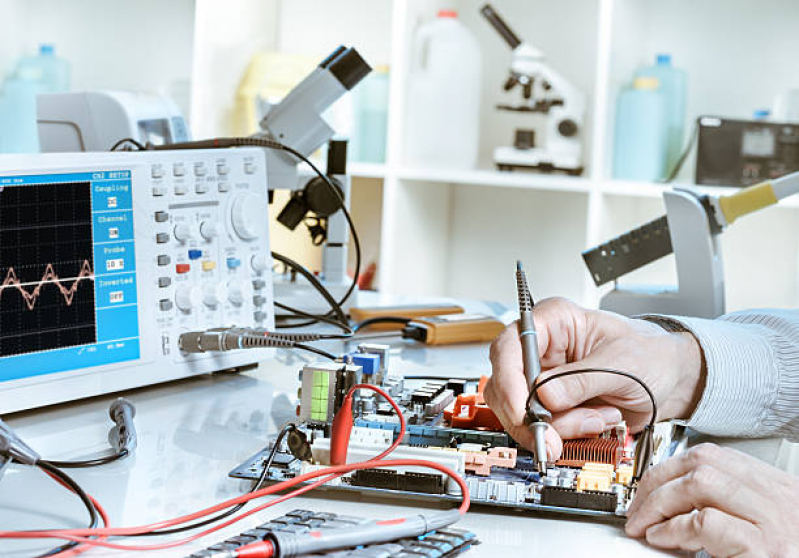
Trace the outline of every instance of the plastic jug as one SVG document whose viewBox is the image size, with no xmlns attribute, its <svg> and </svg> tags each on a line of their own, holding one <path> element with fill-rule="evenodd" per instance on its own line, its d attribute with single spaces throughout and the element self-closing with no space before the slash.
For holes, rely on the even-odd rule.
<svg viewBox="0 0 799 558">
<path fill-rule="evenodd" d="M 388 66 L 377 66 L 353 92 L 354 98 L 354 128 L 350 145 L 353 161 L 376 163 L 385 162 L 387 131 L 389 77 Z"/>
<path fill-rule="evenodd" d="M 687 80 L 685 72 L 672 66 L 671 54 L 657 54 L 655 65 L 642 68 L 635 73 L 635 77 L 652 77 L 658 80 L 661 93 L 665 98 L 667 117 L 667 139 L 666 172 L 673 168 L 682 151 L 685 131 L 685 111 Z"/>
<path fill-rule="evenodd" d="M 23 58 L 19 63 L 17 72 L 29 72 L 40 82 L 40 93 L 55 93 L 68 91 L 70 86 L 70 68 L 68 62 L 55 54 L 55 47 L 50 44 L 41 44 L 38 55 Z"/>
<path fill-rule="evenodd" d="M 480 48 L 472 33 L 458 21 L 456 11 L 441 10 L 436 19 L 420 27 L 414 38 L 410 64 L 408 93 L 406 103 L 405 161 L 412 165 L 427 166 L 472 168 L 476 166 L 478 157 L 481 72 Z"/>
<path fill-rule="evenodd" d="M 668 115 L 665 96 L 659 91 L 659 81 L 654 77 L 639 77 L 634 80 L 632 87 L 624 90 L 619 97 L 617 108 L 613 160 L 613 178 L 629 180 L 654 181 L 664 178 L 666 170 L 666 151 L 668 139 L 667 130 Z"/>
<path fill-rule="evenodd" d="M 24 69 L 5 80 L 0 97 L 0 153 L 34 153 L 39 152 L 39 146 L 36 115 L 36 96 L 39 90 L 39 84 L 36 74 Z"/>
</svg>

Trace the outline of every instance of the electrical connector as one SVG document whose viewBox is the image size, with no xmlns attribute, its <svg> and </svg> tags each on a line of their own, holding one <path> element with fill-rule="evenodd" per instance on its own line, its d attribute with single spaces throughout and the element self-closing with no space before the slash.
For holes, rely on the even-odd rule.
<svg viewBox="0 0 799 558">
<path fill-rule="evenodd" d="M 5 422 L 0 419 L 0 454 L 8 458 L 27 465 L 34 465 L 42 458 L 39 454 L 24 442 L 19 437 Z"/>
</svg>

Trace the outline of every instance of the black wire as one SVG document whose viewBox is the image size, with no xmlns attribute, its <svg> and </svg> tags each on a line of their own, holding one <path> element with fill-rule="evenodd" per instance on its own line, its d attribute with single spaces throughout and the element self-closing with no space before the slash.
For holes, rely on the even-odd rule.
<svg viewBox="0 0 799 558">
<path fill-rule="evenodd" d="M 115 151 L 122 145 L 126 143 L 130 143 L 134 145 L 139 150 L 145 150 L 145 146 L 136 140 L 132 138 L 123 138 L 117 142 L 111 147 L 110 151 Z"/>
<path fill-rule="evenodd" d="M 338 358 L 333 354 L 313 346 L 300 343 L 296 343 L 291 347 L 294 348 L 299 349 L 311 352 L 329 359 L 331 360 L 335 360 Z"/>
<path fill-rule="evenodd" d="M 293 313 L 300 317 L 305 317 L 312 318 L 314 322 L 323 322 L 338 327 L 344 331 L 344 335 L 328 337 L 331 338 L 339 338 L 350 337 L 354 332 L 352 328 L 347 323 L 343 323 L 325 316 L 317 316 L 275 301 L 274 304 L 276 307 Z"/>
<path fill-rule="evenodd" d="M 358 281 L 360 277 L 361 257 L 361 250 L 360 241 L 354 223 L 346 206 L 346 203 L 340 191 L 327 175 L 323 173 L 317 168 L 315 164 L 302 154 L 287 145 L 279 144 L 283 150 L 291 154 L 305 162 L 328 186 L 338 200 L 343 213 L 350 229 L 356 254 L 355 272 L 350 286 L 344 295 L 338 302 L 339 306 L 343 306 L 358 285 Z"/>
<path fill-rule="evenodd" d="M 688 141 L 683 151 L 668 175 L 663 181 L 663 183 L 671 183 L 676 177 L 690 153 L 697 138 L 699 129 L 698 118 L 694 124 Z"/>
<path fill-rule="evenodd" d="M 158 536 L 179 533 L 202 527 L 221 520 L 235 513 L 244 507 L 249 502 L 242 502 L 223 512 L 217 515 L 186 526 L 165 529 L 147 533 L 139 533 L 131 536 Z M 287 423 L 281 430 L 271 450 L 268 458 L 257 482 L 247 493 L 252 493 L 261 489 L 266 480 L 267 475 L 273 463 L 274 459 L 281 444 L 286 435 L 292 430 L 296 429 L 296 425 L 292 423 Z"/>
<path fill-rule="evenodd" d="M 321 283 L 312 272 L 297 262 L 288 257 L 273 251 L 272 257 L 285 265 L 294 269 L 306 278 L 311 284 L 322 296 L 328 303 L 339 321 L 343 324 L 347 324 L 346 316 L 339 302 L 337 301 Z"/>
<path fill-rule="evenodd" d="M 42 470 L 50 473 L 62 482 L 74 493 L 78 496 L 88 511 L 90 520 L 89 525 L 90 530 L 98 526 L 98 516 L 95 507 L 86 493 L 77 482 L 72 479 L 68 474 L 46 461 L 39 460 L 36 465 Z M 71 541 L 62 545 L 40 555 L 36 558 L 42 558 L 53 555 L 78 546 L 80 543 L 76 541 Z"/>
<path fill-rule="evenodd" d="M 584 368 L 556 373 L 536 383 L 531 390 L 526 402 L 525 408 L 529 409 L 533 397 L 537 397 L 538 391 L 544 385 L 555 379 L 567 376 L 589 373 L 602 373 L 622 376 L 630 379 L 636 382 L 645 390 L 651 401 L 652 413 L 648 426 L 653 429 L 657 414 L 657 403 L 654 394 L 643 380 L 631 373 L 619 370 L 604 368 Z"/>
<path fill-rule="evenodd" d="M 360 330 L 376 324 L 395 324 L 406 325 L 412 321 L 412 319 L 398 316 L 378 316 L 376 317 L 367 319 L 353 325 L 352 328 L 353 332 L 359 332 Z"/>
<path fill-rule="evenodd" d="M 127 449 L 123 449 L 120 451 L 111 455 L 87 460 L 69 461 L 47 460 L 40 460 L 40 462 L 44 462 L 54 467 L 61 468 L 86 468 L 99 466 L 114 462 L 130 455 Z"/>
</svg>

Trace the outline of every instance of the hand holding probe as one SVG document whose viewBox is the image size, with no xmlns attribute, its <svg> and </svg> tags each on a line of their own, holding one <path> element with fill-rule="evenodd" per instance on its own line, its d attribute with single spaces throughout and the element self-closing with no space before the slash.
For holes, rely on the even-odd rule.
<svg viewBox="0 0 799 558">
<path fill-rule="evenodd" d="M 536 459 L 539 473 L 546 475 L 546 468 L 547 456 L 545 438 L 545 433 L 548 426 L 546 421 L 551 420 L 552 415 L 541 403 L 534 388 L 537 379 L 541 372 L 541 367 L 535 326 L 532 312 L 534 303 L 529 290 L 526 277 L 521 261 L 517 261 L 516 280 L 520 316 L 519 327 L 519 332 L 522 349 L 523 368 L 529 391 L 534 392 L 528 400 L 525 422 L 534 434 Z"/>
</svg>

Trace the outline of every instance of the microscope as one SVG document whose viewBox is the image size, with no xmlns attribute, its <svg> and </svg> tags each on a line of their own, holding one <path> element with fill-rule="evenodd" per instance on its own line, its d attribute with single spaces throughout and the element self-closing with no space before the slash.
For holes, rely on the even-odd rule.
<svg viewBox="0 0 799 558">
<path fill-rule="evenodd" d="M 291 147 L 307 158 L 324 145 L 328 144 L 326 173 L 340 190 L 341 197 L 349 204 L 351 184 L 346 168 L 346 141 L 333 139 L 335 132 L 322 115 L 333 103 L 359 83 L 372 70 L 355 48 L 339 46 L 278 103 L 266 106 L 257 137 L 273 139 Z M 267 185 L 270 190 L 287 189 L 292 192 L 290 199 L 278 216 L 278 222 L 292 230 L 305 221 L 313 243 L 322 247 L 322 267 L 319 280 L 336 300 L 341 300 L 351 285 L 351 280 L 347 275 L 348 226 L 337 197 L 320 178 L 297 162 L 293 156 L 281 151 L 266 150 Z M 274 279 L 275 299 L 288 306 L 313 314 L 323 314 L 331 310 L 322 296 L 305 281 L 295 281 L 292 274 L 275 274 Z M 346 300 L 345 310 L 355 304 L 357 297 L 357 290 Z"/>
<path fill-rule="evenodd" d="M 520 92 L 521 100 L 515 103 L 503 103 L 496 106 L 500 112 L 511 114 L 516 125 L 513 145 L 497 147 L 494 152 L 494 162 L 500 170 L 533 169 L 545 172 L 564 172 L 570 175 L 580 175 L 584 168 L 582 160 L 582 133 L 584 122 L 586 100 L 584 94 L 546 64 L 543 52 L 529 44 L 523 43 L 491 6 L 487 3 L 481 10 L 482 14 L 512 49 L 510 73 L 503 87 L 504 92 Z M 539 115 L 544 115 L 546 123 L 542 140 L 535 128 L 540 120 Z"/>
</svg>

